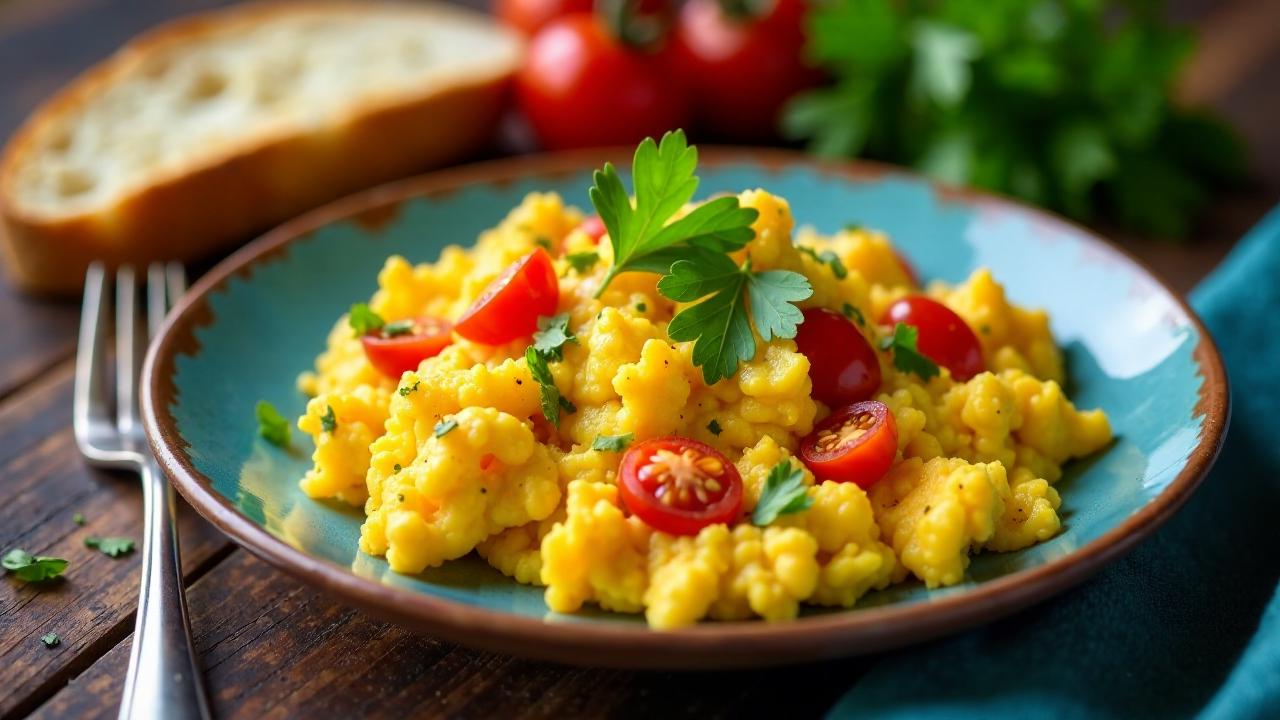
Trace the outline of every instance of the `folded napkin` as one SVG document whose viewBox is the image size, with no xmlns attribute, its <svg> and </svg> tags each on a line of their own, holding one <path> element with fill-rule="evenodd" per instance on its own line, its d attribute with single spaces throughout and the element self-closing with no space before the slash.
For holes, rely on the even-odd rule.
<svg viewBox="0 0 1280 720">
<path fill-rule="evenodd" d="M 1166 717 L 1247 718 L 1280 717 L 1280 408 L 1280 208 L 1276 208 L 1247 236 L 1222 265 L 1192 294 L 1192 303 L 1219 344 L 1232 383 L 1232 422 L 1218 463 L 1188 503 L 1159 531 L 1086 584 L 1053 600 L 965 634 L 882 657 L 831 710 L 831 717 L 922 718 L 1133 718 Z"/>
</svg>

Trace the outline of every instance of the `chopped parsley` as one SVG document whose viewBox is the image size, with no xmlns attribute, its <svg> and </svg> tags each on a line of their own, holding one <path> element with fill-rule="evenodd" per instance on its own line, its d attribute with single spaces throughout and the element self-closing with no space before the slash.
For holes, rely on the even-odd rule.
<svg viewBox="0 0 1280 720">
<path fill-rule="evenodd" d="M 737 196 L 722 197 L 705 202 L 674 222 L 667 222 L 692 199 L 699 182 L 695 174 L 698 151 L 688 145 L 682 130 L 665 133 L 660 144 L 648 137 L 637 147 L 632 164 L 632 176 L 635 199 L 633 204 L 616 169 L 610 162 L 594 173 L 589 197 L 608 233 L 614 260 L 596 293 L 598 298 L 618 274 L 631 271 L 666 273 L 675 261 L 684 258 L 719 256 L 742 248 L 755 236 L 751 225 L 759 215 L 755 209 L 741 207 Z"/>
<path fill-rule="evenodd" d="M 850 233 L 855 233 L 860 232 L 866 230 L 865 226 L 858 223 L 851 222 L 847 223 L 843 226 L 843 231 Z"/>
<path fill-rule="evenodd" d="M 12 573 L 19 579 L 25 582 L 42 582 L 58 577 L 65 571 L 69 563 L 64 559 L 45 556 L 33 556 L 21 549 L 17 548 L 8 551 L 0 561 L 4 569 Z"/>
<path fill-rule="evenodd" d="M 321 416 L 321 421 L 323 432 L 331 433 L 335 431 L 337 426 L 337 420 L 334 410 L 331 405 L 327 405 L 325 414 Z"/>
<path fill-rule="evenodd" d="M 636 311 L 642 313 L 646 312 L 648 308 L 647 309 L 647 304 L 643 302 L 638 302 L 635 306 Z"/>
<path fill-rule="evenodd" d="M 447 434 L 458 427 L 458 423 L 454 418 L 450 418 L 441 421 L 436 424 L 434 428 L 434 437 L 440 438 Z"/>
<path fill-rule="evenodd" d="M 76 525 L 83 526 L 85 523 L 85 519 L 82 513 L 77 512 L 73 516 L 72 520 Z"/>
<path fill-rule="evenodd" d="M 548 365 L 547 359 L 531 345 L 526 350 L 525 357 L 532 377 L 540 385 L 541 406 L 542 412 L 545 418 L 558 428 L 560 420 L 560 411 L 575 412 L 577 408 L 568 399 L 563 397 L 556 386 Z"/>
<path fill-rule="evenodd" d="M 544 236 L 536 236 L 533 242 L 538 246 L 550 252 L 552 249 L 552 243 L 550 239 Z"/>
<path fill-rule="evenodd" d="M 546 316 L 538 318 L 538 331 L 533 334 L 533 349 L 547 361 L 562 361 L 564 345 L 571 342 L 576 343 L 577 338 L 569 327 L 569 313 L 565 312 L 552 316 Z"/>
<path fill-rule="evenodd" d="M 61 638 L 54 632 L 50 632 L 41 636 L 40 639 L 46 647 L 53 647 L 59 645 L 61 642 Z"/>
<path fill-rule="evenodd" d="M 918 339 L 918 330 L 903 323 L 897 323 L 892 336 L 883 338 L 880 343 L 880 349 L 892 352 L 894 367 L 900 371 L 913 373 L 926 380 L 941 374 L 938 365 L 918 351 L 917 347 Z"/>
<path fill-rule="evenodd" d="M 634 439 L 633 432 L 614 436 L 597 435 L 592 444 L 591 449 L 595 451 L 601 451 L 620 452 L 628 447 Z"/>
<path fill-rule="evenodd" d="M 678 313 L 669 324 L 668 333 L 673 341 L 695 341 L 692 357 L 695 366 L 701 367 L 705 382 L 709 385 L 734 374 L 740 362 L 752 361 L 756 353 L 756 334 L 766 343 L 774 337 L 793 338 L 804 317 L 793 303 L 812 296 L 812 288 L 804 276 L 790 271 L 772 270 L 760 272 L 752 271 L 749 257 L 740 267 L 727 254 L 707 254 L 676 261 L 656 286 L 663 295 L 680 303 L 704 299 Z"/>
<path fill-rule="evenodd" d="M 566 255 L 565 258 L 568 262 L 573 270 L 579 274 L 584 274 L 590 271 L 599 262 L 600 258 L 599 253 L 594 251 L 585 251 L 587 252 L 571 253 Z"/>
<path fill-rule="evenodd" d="M 419 388 L 421 381 L 417 379 L 412 386 L 403 386 L 398 389 L 398 392 L 403 398 L 414 392 Z"/>
<path fill-rule="evenodd" d="M 386 324 L 382 317 L 370 309 L 366 303 L 356 303 L 351 306 L 348 315 L 348 322 L 357 338 L 371 332 L 382 329 Z"/>
<path fill-rule="evenodd" d="M 270 403 L 264 400 L 259 400 L 255 407 L 255 414 L 258 424 L 258 434 L 272 444 L 281 447 L 287 447 L 291 440 L 291 427 L 286 418 Z"/>
<path fill-rule="evenodd" d="M 393 322 L 387 323 L 382 327 L 384 337 L 393 337 L 410 334 L 414 331 L 415 323 L 414 319 L 403 319 Z"/>
<path fill-rule="evenodd" d="M 850 303 L 844 302 L 841 308 L 841 313 L 847 318 L 855 321 L 860 326 L 866 327 L 866 320 L 864 314 L 857 307 Z"/>
<path fill-rule="evenodd" d="M 707 425 L 706 428 L 712 435 L 718 436 L 722 433 L 723 429 L 716 419 L 712 419 Z"/>
<path fill-rule="evenodd" d="M 813 498 L 808 494 L 803 471 L 791 463 L 790 459 L 784 459 L 772 468 L 761 491 L 760 497 L 752 514 L 752 523 L 758 526 L 767 526 L 776 520 L 779 515 L 795 513 L 808 509 L 813 503 Z"/>
<path fill-rule="evenodd" d="M 807 246 L 795 246 L 798 250 L 810 256 L 815 260 L 821 263 L 828 265 L 837 279 L 844 279 L 848 276 L 848 271 L 839 257 L 834 251 L 828 249 L 819 251 Z"/>
<path fill-rule="evenodd" d="M 393 466 L 393 474 L 398 474 L 403 469 L 401 464 L 397 463 L 396 462 Z"/>
<path fill-rule="evenodd" d="M 134 542 L 132 539 L 123 537 L 110 537 L 98 538 L 90 536 L 84 539 L 84 545 L 89 548 L 97 549 L 102 553 L 110 557 L 115 558 L 128 553 L 134 549 Z"/>
</svg>

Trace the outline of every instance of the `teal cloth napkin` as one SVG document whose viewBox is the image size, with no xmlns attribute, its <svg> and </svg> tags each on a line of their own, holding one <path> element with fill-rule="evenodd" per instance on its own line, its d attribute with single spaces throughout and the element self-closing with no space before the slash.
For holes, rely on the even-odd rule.
<svg viewBox="0 0 1280 720">
<path fill-rule="evenodd" d="M 1232 385 L 1232 419 L 1226 443 L 1214 469 L 1185 507 L 1154 535 L 1084 585 L 1053 600 L 965 634 L 882 657 L 832 709 L 831 718 L 1146 718 L 1151 717 L 1280 718 L 1280 413 L 1280 207 L 1253 229 L 1222 265 L 1192 294 L 1192 303 L 1221 347 Z"/>
</svg>

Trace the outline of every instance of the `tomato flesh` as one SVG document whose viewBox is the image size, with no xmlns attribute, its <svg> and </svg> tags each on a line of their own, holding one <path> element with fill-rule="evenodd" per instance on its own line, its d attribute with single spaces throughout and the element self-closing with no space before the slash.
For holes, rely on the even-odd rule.
<svg viewBox="0 0 1280 720">
<path fill-rule="evenodd" d="M 612 36 L 601 20 L 589 13 L 562 16 L 548 24 L 531 40 L 524 64 L 516 77 L 516 95 L 522 110 L 544 148 L 550 149 L 634 144 L 647 137 L 660 138 L 664 132 L 686 126 L 687 109 L 684 98 L 672 88 L 659 62 L 644 52 L 628 47 Z"/>
<path fill-rule="evenodd" d="M 592 0 L 494 0 L 493 12 L 505 25 L 531 35 L 556 18 L 568 14 L 579 12 L 591 12 L 593 5 Z"/>
<path fill-rule="evenodd" d="M 429 316 L 413 318 L 407 331 L 393 334 L 387 331 L 387 327 L 398 328 L 402 323 L 390 323 L 382 329 L 373 331 L 362 336 L 361 340 L 366 357 L 373 366 L 389 377 L 399 379 L 404 372 L 416 369 L 422 360 L 437 355 L 452 342 L 452 326 L 447 320 Z"/>
<path fill-rule="evenodd" d="M 626 452 L 619 467 L 619 491 L 626 509 L 656 530 L 675 535 L 695 535 L 707 525 L 733 522 L 742 511 L 743 484 L 737 469 L 719 452 L 707 445 L 687 438 L 671 436 L 637 443 Z"/>
<path fill-rule="evenodd" d="M 537 249 L 513 263 L 491 283 L 457 322 L 455 329 L 458 334 L 472 341 L 496 346 L 529 335 L 537 330 L 538 317 L 555 314 L 559 300 L 558 281 L 551 257 L 543 248 Z"/>
<path fill-rule="evenodd" d="M 607 229 L 599 215 L 593 215 L 588 217 L 579 225 L 579 229 L 589 236 L 592 240 L 598 243 L 606 233 Z"/>
<path fill-rule="evenodd" d="M 809 359 L 810 365 L 809 373 L 813 387 L 812 396 L 829 406 L 839 406 L 871 398 L 879 388 L 882 379 L 879 359 L 871 345 L 854 324 L 840 314 L 823 308 L 811 308 L 803 312 L 804 321 L 800 324 L 795 338 L 799 351 Z"/>
<path fill-rule="evenodd" d="M 888 471 L 897 453 L 898 436 L 894 416 L 887 406 L 877 401 L 863 401 L 840 408 L 818 425 L 812 433 L 802 440 L 799 451 L 800 458 L 819 480 L 832 480 L 840 482 L 852 482 L 866 489 L 880 480 Z"/>
<path fill-rule="evenodd" d="M 900 322 L 916 328 L 918 332 L 917 350 L 941 366 L 948 368 L 955 379 L 962 382 L 966 381 L 984 370 L 985 366 L 980 342 L 972 330 L 959 315 L 941 303 L 921 295 L 910 295 L 895 302 L 885 311 L 881 324 L 892 326 Z"/>
</svg>

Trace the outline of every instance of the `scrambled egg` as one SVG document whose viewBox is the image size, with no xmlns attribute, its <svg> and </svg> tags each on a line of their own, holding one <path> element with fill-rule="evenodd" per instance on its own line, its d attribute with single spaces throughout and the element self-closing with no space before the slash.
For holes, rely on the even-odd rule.
<svg viewBox="0 0 1280 720">
<path fill-rule="evenodd" d="M 413 266 L 401 257 L 388 258 L 369 306 L 388 321 L 423 315 L 457 318 L 502 270 L 540 245 L 556 249 L 560 304 L 577 338 L 550 367 L 558 391 L 573 405 L 556 428 L 541 416 L 539 388 L 524 356 L 525 342 L 490 348 L 461 338 L 396 381 L 373 369 L 344 318 L 339 318 L 314 368 L 299 378 L 299 388 L 312 397 L 297 426 L 315 439 L 314 467 L 300 482 L 305 494 L 365 506 L 359 549 L 385 559 L 396 572 L 414 573 L 475 551 L 496 569 L 522 583 L 544 585 L 548 607 L 570 613 L 589 603 L 617 612 L 643 612 L 653 628 L 673 628 L 709 619 L 793 619 L 803 604 L 850 607 L 867 592 L 914 576 L 932 588 L 960 582 L 973 552 L 1015 550 L 1049 539 L 1060 530 L 1058 481 L 1063 463 L 1104 447 L 1112 433 L 1102 412 L 1077 410 L 1062 392 L 1063 362 L 1044 312 L 1013 306 L 989 271 L 979 270 L 957 287 L 916 288 L 883 233 L 849 229 L 828 237 L 795 227 L 786 201 L 760 189 L 740 194 L 741 204 L 759 210 L 754 239 L 736 255 L 760 269 L 789 269 L 808 277 L 814 293 L 801 307 L 827 307 L 874 319 L 904 294 L 925 292 L 958 313 L 979 336 L 988 371 L 959 383 L 946 371 L 928 381 L 896 369 L 881 352 L 882 385 L 877 395 L 897 420 L 899 454 L 887 476 L 866 491 L 852 483 L 818 482 L 792 453 L 830 409 L 811 397 L 808 360 L 789 339 L 767 342 L 731 377 L 709 386 L 692 360 L 692 343 L 671 342 L 666 326 L 680 307 L 657 292 L 657 275 L 625 272 L 594 297 L 611 260 L 608 241 L 598 244 L 578 228 L 584 216 L 554 195 L 532 194 L 470 249 L 448 247 L 437 262 Z M 595 437 L 625 434 L 639 440 L 676 434 L 706 443 L 733 460 L 744 483 L 743 519 L 679 537 L 654 530 L 624 509 L 615 480 L 621 452 L 590 449 Z M 811 504 L 762 528 L 748 521 L 771 469 L 784 461 L 800 472 Z M 598 250 L 601 261 L 585 271 L 571 268 L 566 255 Z M 839 278 L 819 253 L 833 252 L 847 271 Z M 867 325 L 863 330 L 874 344 L 882 330 Z"/>
</svg>

